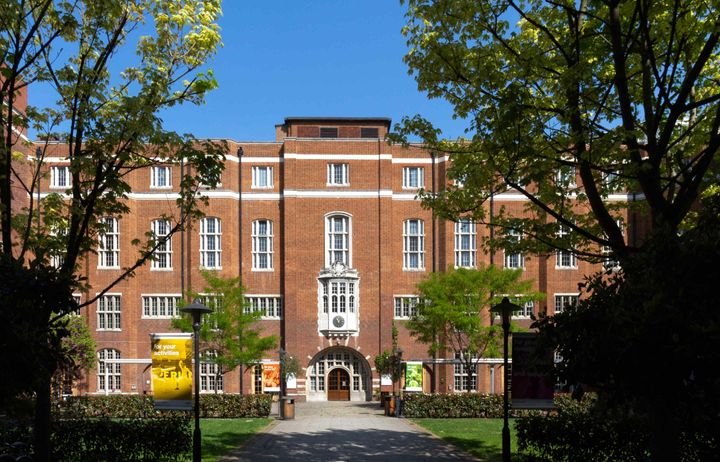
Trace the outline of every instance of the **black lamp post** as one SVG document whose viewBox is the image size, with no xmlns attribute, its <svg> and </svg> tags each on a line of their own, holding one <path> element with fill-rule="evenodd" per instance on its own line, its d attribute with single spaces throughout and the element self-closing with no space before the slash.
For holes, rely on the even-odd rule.
<svg viewBox="0 0 720 462">
<path fill-rule="evenodd" d="M 195 299 L 191 304 L 180 309 L 181 312 L 188 313 L 192 316 L 193 324 L 193 338 L 194 344 L 193 348 L 194 354 L 194 370 L 193 374 L 194 380 L 194 416 L 195 426 L 193 434 L 193 462 L 201 462 L 201 440 L 199 398 L 199 338 L 200 324 L 202 315 L 212 313 L 212 309 L 202 304 L 199 299 Z"/>
<path fill-rule="evenodd" d="M 509 413 L 509 406 L 508 353 L 509 353 L 508 342 L 510 330 L 510 319 L 512 312 L 521 309 L 521 307 L 510 302 L 508 297 L 504 297 L 500 303 L 491 307 L 491 313 L 496 313 L 500 314 L 502 319 L 503 339 L 503 353 L 504 357 L 503 380 L 504 391 L 503 396 L 503 420 L 504 420 L 502 432 L 502 458 L 503 462 L 511 462 L 510 448 Z"/>
<path fill-rule="evenodd" d="M 395 401 L 395 416 L 398 417 L 400 416 L 400 408 L 403 395 L 402 390 L 402 360 L 403 350 L 400 348 L 394 348 L 393 353 L 396 358 L 396 365 L 397 369 L 396 371 L 398 379 L 398 397 L 394 397 Z"/>
</svg>

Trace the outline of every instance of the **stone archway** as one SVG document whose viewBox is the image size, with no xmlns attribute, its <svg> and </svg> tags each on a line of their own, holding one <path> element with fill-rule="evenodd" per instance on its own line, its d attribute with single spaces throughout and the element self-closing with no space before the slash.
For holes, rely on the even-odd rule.
<svg viewBox="0 0 720 462">
<path fill-rule="evenodd" d="M 330 347 L 318 353 L 311 361 L 307 369 L 307 401 L 345 400 L 356 401 L 367 401 L 371 399 L 371 371 L 369 363 L 355 350 L 345 347 Z"/>
</svg>

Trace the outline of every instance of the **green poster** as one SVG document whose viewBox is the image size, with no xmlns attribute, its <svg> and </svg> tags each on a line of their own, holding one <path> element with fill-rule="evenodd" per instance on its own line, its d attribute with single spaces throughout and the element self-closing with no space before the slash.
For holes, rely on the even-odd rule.
<svg viewBox="0 0 720 462">
<path fill-rule="evenodd" d="M 422 384 L 423 386 L 423 371 L 422 362 L 406 362 L 405 379 L 405 391 L 423 391 Z"/>
</svg>

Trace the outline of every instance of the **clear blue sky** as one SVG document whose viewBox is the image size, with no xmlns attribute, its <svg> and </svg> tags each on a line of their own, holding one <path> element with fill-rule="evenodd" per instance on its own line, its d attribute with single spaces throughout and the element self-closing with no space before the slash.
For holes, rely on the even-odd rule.
<svg viewBox="0 0 720 462">
<path fill-rule="evenodd" d="M 422 114 L 442 129 L 444 136 L 454 138 L 463 134 L 464 123 L 451 119 L 452 112 L 449 104 L 441 100 L 430 100 L 418 90 L 402 59 L 407 50 L 401 31 L 404 21 L 404 9 L 397 0 L 334 0 L 254 2 L 239 0 L 224 0 L 221 23 L 224 46 L 211 64 L 220 86 L 207 97 L 206 105 L 177 107 L 163 116 L 168 128 L 183 132 L 190 132 L 201 138 L 230 138 L 243 141 L 274 141 L 274 125 L 283 122 L 285 116 L 356 116 L 391 117 L 395 124 L 405 115 Z"/>
</svg>

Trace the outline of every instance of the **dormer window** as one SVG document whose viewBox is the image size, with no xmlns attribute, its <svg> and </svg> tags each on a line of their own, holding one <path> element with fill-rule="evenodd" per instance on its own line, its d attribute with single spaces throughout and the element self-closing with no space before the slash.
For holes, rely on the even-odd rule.
<svg viewBox="0 0 720 462">
<path fill-rule="evenodd" d="M 378 128 L 366 127 L 361 127 L 360 132 L 360 137 L 363 138 L 379 138 L 379 130 Z"/>
<path fill-rule="evenodd" d="M 336 127 L 320 127 L 320 138 L 338 138 L 338 128 Z"/>
</svg>

